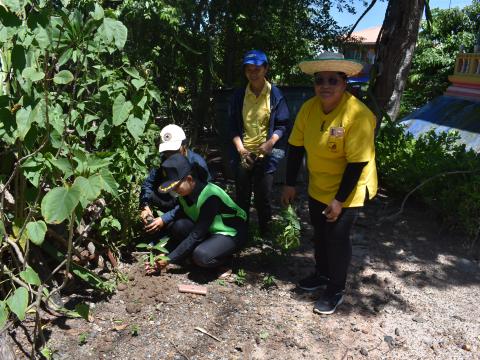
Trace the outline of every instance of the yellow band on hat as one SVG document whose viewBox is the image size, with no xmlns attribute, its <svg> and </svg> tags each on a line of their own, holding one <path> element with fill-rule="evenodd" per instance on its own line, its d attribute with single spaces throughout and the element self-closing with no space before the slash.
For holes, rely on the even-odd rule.
<svg viewBox="0 0 480 360">
<path fill-rule="evenodd" d="M 158 192 L 167 192 L 169 191 L 177 185 L 181 180 L 177 180 L 179 181 L 176 181 L 165 187 L 159 186 L 158 190 L 160 191 Z"/>
</svg>

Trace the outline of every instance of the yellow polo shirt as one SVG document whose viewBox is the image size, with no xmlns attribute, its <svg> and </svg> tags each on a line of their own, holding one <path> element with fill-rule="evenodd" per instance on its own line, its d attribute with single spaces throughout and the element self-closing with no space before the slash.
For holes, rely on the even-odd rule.
<svg viewBox="0 0 480 360">
<path fill-rule="evenodd" d="M 267 80 L 258 98 L 251 90 L 249 85 L 247 85 L 244 98 L 242 112 L 244 129 L 243 142 L 245 148 L 249 151 L 256 152 L 259 146 L 267 140 L 270 114 L 270 103 L 271 85 Z"/>
<path fill-rule="evenodd" d="M 296 118 L 292 132 L 289 138 L 289 144 L 296 146 L 304 146 L 306 150 L 309 175 L 308 193 L 313 198 L 325 204 L 329 204 L 337 193 L 347 162 L 369 162 L 364 168 L 356 186 L 342 206 L 347 207 L 354 207 L 363 206 L 367 190 L 370 199 L 377 193 L 377 175 L 375 161 L 374 132 L 376 121 L 374 114 L 359 100 L 349 93 L 345 92 L 339 105 L 329 115 L 323 112 L 319 97 L 311 98 L 303 104 Z"/>
</svg>

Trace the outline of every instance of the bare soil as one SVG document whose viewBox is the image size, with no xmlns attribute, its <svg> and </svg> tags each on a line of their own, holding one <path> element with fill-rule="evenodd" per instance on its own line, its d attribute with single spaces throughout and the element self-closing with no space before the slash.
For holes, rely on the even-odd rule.
<svg viewBox="0 0 480 360">
<path fill-rule="evenodd" d="M 397 209 L 384 197 L 379 197 L 364 209 L 353 231 L 353 257 L 346 300 L 332 316 L 321 316 L 311 312 L 317 294 L 298 291 L 294 284 L 313 270 L 313 252 L 306 200 L 299 203 L 303 227 L 301 248 L 286 256 L 274 255 L 258 248 L 247 248 L 233 259 L 233 272 L 244 269 L 247 273 L 245 286 L 238 286 L 232 279 L 225 281 L 217 280 L 214 274 L 190 267 L 151 277 L 145 276 L 141 259 L 128 263 L 122 262 L 119 267 L 129 278 L 111 298 L 101 299 L 88 291 L 67 301 L 88 301 L 92 308 L 93 322 L 87 322 L 81 319 L 55 318 L 45 324 L 48 346 L 55 351 L 54 359 L 167 359 L 171 360 L 238 359 L 480 359 L 480 276 L 478 256 L 462 247 L 462 239 L 453 238 L 423 209 L 408 205 L 405 213 L 393 221 L 379 222 L 380 216 Z M 178 284 L 205 284 L 209 290 L 207 296 L 178 293 Z M 24 331 L 19 327 L 10 335 L 17 343 L 17 357 L 23 359 L 30 348 L 21 347 Z M 276 286 L 265 289 L 263 279 L 268 274 L 276 278 Z M 198 331 L 199 326 L 217 339 Z"/>
</svg>

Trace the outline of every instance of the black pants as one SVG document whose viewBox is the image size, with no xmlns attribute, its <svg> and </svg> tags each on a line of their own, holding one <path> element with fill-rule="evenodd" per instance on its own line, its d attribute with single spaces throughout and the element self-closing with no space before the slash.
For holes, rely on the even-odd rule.
<svg viewBox="0 0 480 360">
<path fill-rule="evenodd" d="M 191 257 L 194 263 L 200 267 L 211 268 L 222 265 L 228 256 L 232 255 L 236 251 L 246 242 L 247 234 L 246 224 L 243 224 L 238 230 L 235 237 L 218 234 L 210 234 L 194 248 Z M 188 235 L 192 230 L 194 226 L 194 222 L 187 218 L 183 218 L 174 222 L 170 229 L 170 239 L 165 247 L 170 251 L 174 250 Z"/>
<path fill-rule="evenodd" d="M 257 211 L 260 230 L 262 233 L 268 230 L 268 227 L 272 219 L 272 213 L 270 200 L 272 191 L 273 179 L 273 173 L 265 173 L 265 160 L 258 160 L 250 171 L 240 166 L 238 168 L 236 176 L 236 202 L 247 214 L 248 217 L 251 201 L 252 189 L 254 194 L 254 206 Z"/>
<path fill-rule="evenodd" d="M 327 222 L 325 216 L 321 213 L 328 206 L 310 197 L 309 198 L 309 207 L 311 222 L 314 229 L 314 237 L 316 269 L 318 274 L 329 278 L 330 282 L 327 288 L 328 292 L 336 293 L 345 289 L 347 274 L 351 259 L 352 253 L 352 245 L 350 237 L 350 233 L 354 223 L 358 215 L 359 208 L 344 208 L 336 222 Z"/>
</svg>

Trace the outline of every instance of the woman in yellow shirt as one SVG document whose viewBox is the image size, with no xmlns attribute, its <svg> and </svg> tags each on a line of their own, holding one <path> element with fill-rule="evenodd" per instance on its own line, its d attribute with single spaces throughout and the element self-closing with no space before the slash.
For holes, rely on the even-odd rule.
<svg viewBox="0 0 480 360">
<path fill-rule="evenodd" d="M 282 193 L 282 203 L 286 205 L 293 201 L 296 193 L 295 182 L 303 156 L 306 153 L 309 176 L 308 193 L 309 197 L 309 210 L 314 233 L 316 269 L 312 275 L 299 282 L 299 287 L 305 290 L 314 290 L 326 285 L 325 291 L 315 304 L 314 312 L 331 315 L 343 301 L 348 268 L 351 260 L 352 246 L 350 238 L 350 232 L 360 209 L 368 198 L 372 198 L 377 192 L 377 179 L 375 162 L 374 133 L 376 120 L 374 115 L 362 102 L 346 91 L 347 77 L 355 75 L 362 69 L 362 64 L 352 60 L 344 59 L 342 54 L 334 53 L 323 53 L 318 60 L 301 62 L 299 65 L 302 71 L 314 76 L 315 96 L 303 104 L 296 118 L 293 130 L 289 138 L 286 184 Z"/>
</svg>

